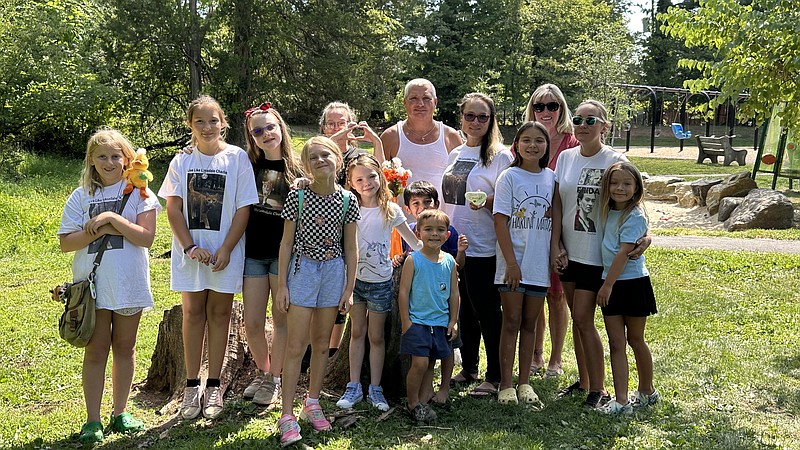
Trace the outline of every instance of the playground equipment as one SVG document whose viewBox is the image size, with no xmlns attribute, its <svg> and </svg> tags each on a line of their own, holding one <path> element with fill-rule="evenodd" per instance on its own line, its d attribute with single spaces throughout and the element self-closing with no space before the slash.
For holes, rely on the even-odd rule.
<svg viewBox="0 0 800 450">
<path fill-rule="evenodd" d="M 771 189 L 775 189 L 778 177 L 789 178 L 789 189 L 793 189 L 793 179 L 800 179 L 800 136 L 796 130 L 791 130 L 782 126 L 778 115 L 785 107 L 784 103 L 773 108 L 772 115 L 762 126 L 763 131 L 752 173 L 753 180 L 758 172 L 773 174 Z"/>
<path fill-rule="evenodd" d="M 684 131 L 682 123 L 672 123 L 671 125 L 672 131 L 676 138 L 680 140 L 687 139 L 691 139 L 692 135 L 691 131 Z"/>
</svg>

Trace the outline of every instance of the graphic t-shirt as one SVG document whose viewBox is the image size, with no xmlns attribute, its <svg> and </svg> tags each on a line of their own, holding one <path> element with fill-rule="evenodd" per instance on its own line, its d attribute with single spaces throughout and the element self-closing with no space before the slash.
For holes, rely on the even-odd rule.
<svg viewBox="0 0 800 450">
<path fill-rule="evenodd" d="M 442 182 L 442 193 L 444 202 L 441 208 L 450 216 L 452 225 L 469 238 L 469 247 L 466 252 L 466 256 L 477 257 L 489 257 L 495 255 L 496 239 L 492 214 L 491 210 L 487 208 L 472 210 L 467 203 L 465 196 L 466 192 L 482 191 L 489 195 L 494 195 L 496 181 L 500 173 L 508 167 L 513 160 L 513 156 L 507 149 L 497 153 L 492 160 L 488 167 L 483 165 L 480 159 L 480 147 L 470 147 L 465 144 L 453 150 L 450 154 L 450 163 L 445 170 Z"/>
<path fill-rule="evenodd" d="M 501 214 L 509 217 L 508 227 L 516 259 L 520 267 L 522 278 L 521 283 L 544 287 L 549 287 L 550 282 L 549 271 L 549 256 L 552 221 L 551 213 L 555 174 L 548 168 L 544 168 L 537 174 L 512 166 L 501 174 L 497 182 L 493 208 L 495 214 Z M 502 284 L 506 269 L 506 262 L 498 242 L 496 263 L 495 284 Z"/>
<path fill-rule="evenodd" d="M 183 201 L 183 214 L 195 245 L 208 249 L 213 253 L 219 249 L 228 233 L 235 213 L 240 208 L 258 203 L 259 199 L 257 194 L 252 166 L 245 152 L 239 147 L 228 145 L 214 156 L 203 155 L 199 150 L 188 154 L 182 153 L 175 156 L 170 164 L 169 170 L 158 194 L 161 198 L 180 197 Z M 241 293 L 244 262 L 244 235 L 231 251 L 229 265 L 222 271 L 212 272 L 212 265 L 207 266 L 191 259 L 185 254 L 177 238 L 173 236 L 171 267 L 171 289 L 178 291 L 198 292 L 207 289 L 222 293 Z"/>
<path fill-rule="evenodd" d="M 291 188 L 285 177 L 285 163 L 284 159 L 276 160 L 269 160 L 262 158 L 254 166 L 255 183 L 258 193 L 258 202 L 254 205 L 250 215 L 246 231 L 246 242 L 245 253 L 247 258 L 262 259 L 277 258 L 283 231 L 284 220 L 280 217 L 287 194 Z"/>
<path fill-rule="evenodd" d="M 567 251 L 569 259 L 588 265 L 602 266 L 600 247 L 602 235 L 598 233 L 598 210 L 595 206 L 600 197 L 600 182 L 605 169 L 617 161 L 628 161 L 624 155 L 615 151 L 610 146 L 603 146 L 599 152 L 589 158 L 580 154 L 580 147 L 565 150 L 559 157 L 555 172 L 555 178 L 559 185 L 559 193 L 562 205 L 562 240 Z"/>
<path fill-rule="evenodd" d="M 97 269 L 95 282 L 97 294 L 96 305 L 98 309 L 116 310 L 135 307 L 153 308 L 153 299 L 150 289 L 149 261 L 147 248 L 136 246 L 121 235 L 111 235 L 100 265 Z M 61 223 L 57 235 L 64 235 L 82 230 L 87 221 L 106 211 L 118 212 L 123 196 L 122 191 L 127 183 L 123 180 L 115 184 L 96 190 L 93 196 L 80 187 L 74 190 L 67 200 L 62 215 Z M 86 279 L 91 271 L 103 237 L 100 237 L 87 246 L 76 251 L 72 264 L 73 283 Z M 139 214 L 152 210 L 161 211 L 161 206 L 155 194 L 147 188 L 148 198 L 142 198 L 137 189 L 132 192 L 121 215 L 130 222 L 135 223 Z"/>
<path fill-rule="evenodd" d="M 356 278 L 361 281 L 373 283 L 385 282 L 391 279 L 393 270 L 389 255 L 390 241 L 393 228 L 405 222 L 406 218 L 400 206 L 393 202 L 389 202 L 389 206 L 395 218 L 388 222 L 383 220 L 383 215 L 379 207 L 368 208 L 362 206 L 360 210 L 361 218 L 358 222 L 358 264 Z"/>
<path fill-rule="evenodd" d="M 610 210 L 604 228 L 602 245 L 603 273 L 603 279 L 605 279 L 616 255 L 619 251 L 622 243 L 633 243 L 646 234 L 648 226 L 646 217 L 638 206 L 620 224 L 621 211 Z M 645 265 L 645 254 L 636 259 L 627 259 L 624 269 L 617 279 L 622 280 L 641 278 L 650 275 Z"/>
</svg>

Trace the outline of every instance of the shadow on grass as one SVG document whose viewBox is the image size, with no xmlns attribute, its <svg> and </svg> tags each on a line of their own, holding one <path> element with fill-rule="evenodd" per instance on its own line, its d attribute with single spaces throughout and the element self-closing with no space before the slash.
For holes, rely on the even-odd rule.
<svg viewBox="0 0 800 450">
<path fill-rule="evenodd" d="M 771 397 L 775 399 L 775 406 L 791 414 L 796 415 L 800 414 L 800 390 L 794 391 L 779 388 L 778 386 L 771 386 L 769 390 L 771 394 Z M 781 373 L 796 380 L 800 380 L 800 352 L 790 356 L 785 355 L 772 359 L 773 366 Z M 762 407 L 765 410 L 773 409 L 774 406 L 766 405 Z"/>
</svg>

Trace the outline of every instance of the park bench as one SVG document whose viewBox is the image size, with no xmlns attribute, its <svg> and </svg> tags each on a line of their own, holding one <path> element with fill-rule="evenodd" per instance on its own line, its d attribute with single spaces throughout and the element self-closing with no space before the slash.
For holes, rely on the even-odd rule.
<svg viewBox="0 0 800 450">
<path fill-rule="evenodd" d="M 723 136 L 719 137 L 711 136 L 696 136 L 698 145 L 698 153 L 697 164 L 702 164 L 707 157 L 714 164 L 718 163 L 717 158 L 723 155 L 723 166 L 729 166 L 735 160 L 740 166 L 744 166 L 747 153 L 746 149 L 735 149 L 730 145 L 730 136 Z"/>
</svg>

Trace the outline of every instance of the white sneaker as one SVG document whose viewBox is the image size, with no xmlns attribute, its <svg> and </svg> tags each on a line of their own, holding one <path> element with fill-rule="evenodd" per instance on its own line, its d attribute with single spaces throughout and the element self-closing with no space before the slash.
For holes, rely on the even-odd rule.
<svg viewBox="0 0 800 450">
<path fill-rule="evenodd" d="M 196 418 L 201 412 L 200 388 L 198 387 L 186 387 L 184 391 L 184 396 L 180 412 L 183 419 L 188 420 Z"/>
<path fill-rule="evenodd" d="M 660 401 L 660 396 L 659 391 L 655 390 L 650 394 L 645 394 L 637 390 L 634 391 L 629 400 L 629 402 L 633 408 L 637 408 L 651 406 Z"/>
<path fill-rule="evenodd" d="M 623 405 L 616 401 L 617 400 L 613 400 L 600 407 L 596 409 L 603 414 L 610 415 L 630 414 L 634 411 L 630 402 Z"/>
<path fill-rule="evenodd" d="M 255 404 L 265 406 L 269 405 L 277 401 L 277 395 L 279 391 L 279 386 L 275 383 L 274 378 L 271 374 L 265 374 L 263 376 L 262 381 L 259 388 L 253 396 L 252 401 Z"/>
<path fill-rule="evenodd" d="M 456 348 L 453 353 L 454 359 L 454 365 L 462 366 L 462 357 L 461 355 L 460 348 Z"/>
<path fill-rule="evenodd" d="M 222 393 L 220 387 L 207 387 L 203 399 L 203 416 L 209 419 L 215 419 L 223 410 L 223 402 Z"/>
<path fill-rule="evenodd" d="M 252 399 L 260 387 L 264 379 L 264 374 L 260 372 L 259 373 L 244 390 L 242 395 L 243 399 L 248 400 Z"/>
</svg>

